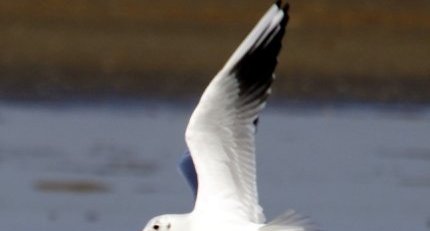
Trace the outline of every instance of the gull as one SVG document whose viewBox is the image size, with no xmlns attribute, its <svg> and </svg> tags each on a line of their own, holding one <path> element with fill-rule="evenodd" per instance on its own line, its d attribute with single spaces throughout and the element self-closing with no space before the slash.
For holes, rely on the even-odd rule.
<svg viewBox="0 0 430 231">
<path fill-rule="evenodd" d="M 180 168 L 194 192 L 195 204 L 193 211 L 185 214 L 170 214 L 153 217 L 142 231 L 312 231 L 317 230 L 313 224 L 306 218 L 299 215 L 294 210 L 289 210 L 266 224 L 262 207 L 259 205 L 256 180 L 255 145 L 255 135 L 260 111 L 265 107 L 266 101 L 271 91 L 271 87 L 274 77 L 274 71 L 288 20 L 288 4 L 282 5 L 281 0 L 272 5 L 218 73 L 213 79 L 205 90 L 197 106 L 192 114 L 185 132 L 185 138 L 189 150 L 180 164 Z"/>
</svg>

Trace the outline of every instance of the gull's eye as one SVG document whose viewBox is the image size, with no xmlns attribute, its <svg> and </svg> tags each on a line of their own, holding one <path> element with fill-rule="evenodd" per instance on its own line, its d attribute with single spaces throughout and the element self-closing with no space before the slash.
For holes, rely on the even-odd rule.
<svg viewBox="0 0 430 231">
<path fill-rule="evenodd" d="M 153 228 L 154 230 L 158 230 L 159 229 L 159 225 L 154 225 Z"/>
</svg>

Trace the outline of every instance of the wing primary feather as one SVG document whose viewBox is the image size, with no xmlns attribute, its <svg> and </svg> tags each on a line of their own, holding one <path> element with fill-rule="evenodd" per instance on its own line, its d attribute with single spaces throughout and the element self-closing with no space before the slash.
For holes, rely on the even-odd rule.
<svg viewBox="0 0 430 231">
<path fill-rule="evenodd" d="M 191 117 L 186 132 L 186 139 L 198 177 L 198 192 L 194 211 L 203 212 L 217 210 L 227 216 L 235 216 L 239 219 L 244 219 L 257 223 L 264 223 L 264 215 L 261 207 L 258 202 L 258 194 L 256 182 L 255 145 L 255 134 L 258 123 L 259 113 L 264 107 L 271 90 L 271 86 L 274 79 L 274 71 L 278 62 L 277 58 L 282 46 L 282 41 L 288 19 L 287 4 L 282 7 L 282 2 L 278 0 L 266 13 L 207 87 Z"/>
<path fill-rule="evenodd" d="M 270 24 L 268 26 L 263 32 L 251 48 L 233 67 L 230 72 L 230 74 L 235 76 L 239 83 L 239 97 L 246 97 L 251 94 L 253 95 L 246 103 L 255 99 L 263 96 L 271 85 L 273 81 L 273 73 L 277 63 L 277 57 L 280 51 L 281 47 L 282 38 L 285 32 L 285 26 L 288 20 L 288 17 L 285 11 L 278 12 L 279 22 L 270 28 Z M 265 32 L 268 28 L 270 31 Z M 262 40 L 261 43 L 257 41 Z"/>
</svg>

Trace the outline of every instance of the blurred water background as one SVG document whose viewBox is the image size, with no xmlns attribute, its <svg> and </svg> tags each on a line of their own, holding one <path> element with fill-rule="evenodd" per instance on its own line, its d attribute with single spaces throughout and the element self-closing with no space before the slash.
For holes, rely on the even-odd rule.
<svg viewBox="0 0 430 231">
<path fill-rule="evenodd" d="M 140 0 L 73 1 L 57 0 L 0 1 L 0 231 L 139 230 L 150 217 L 163 213 L 189 211 L 193 204 L 191 192 L 176 170 L 177 161 L 186 148 L 183 135 L 187 121 L 203 89 L 272 2 L 255 0 L 217 1 L 180 0 L 168 2 Z M 274 92 L 263 115 L 257 135 L 259 191 L 267 216 L 272 218 L 290 207 L 310 216 L 326 230 L 373 231 L 411 230 L 418 231 L 430 230 L 430 13 L 430 2 L 425 0 L 402 1 L 398 0 L 315 0 L 301 1 L 291 0 L 291 18 L 278 66 Z"/>
</svg>

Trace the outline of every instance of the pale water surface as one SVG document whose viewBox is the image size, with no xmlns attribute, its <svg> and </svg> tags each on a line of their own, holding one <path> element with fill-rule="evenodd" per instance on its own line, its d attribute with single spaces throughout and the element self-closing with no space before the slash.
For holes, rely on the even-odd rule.
<svg viewBox="0 0 430 231">
<path fill-rule="evenodd" d="M 141 229 L 149 218 L 157 214 L 189 211 L 193 205 L 191 192 L 177 171 L 176 164 L 185 149 L 183 134 L 189 116 L 193 108 L 191 104 L 177 105 L 153 102 L 122 106 L 118 104 L 108 106 L 99 104 L 59 106 L 47 105 L 0 104 L 0 231 L 135 231 Z M 430 108 L 396 109 L 381 109 L 375 106 L 321 107 L 291 107 L 287 104 L 270 105 L 262 115 L 257 139 L 259 188 L 261 201 L 269 219 L 291 207 L 311 217 L 327 231 L 430 231 Z"/>
</svg>

